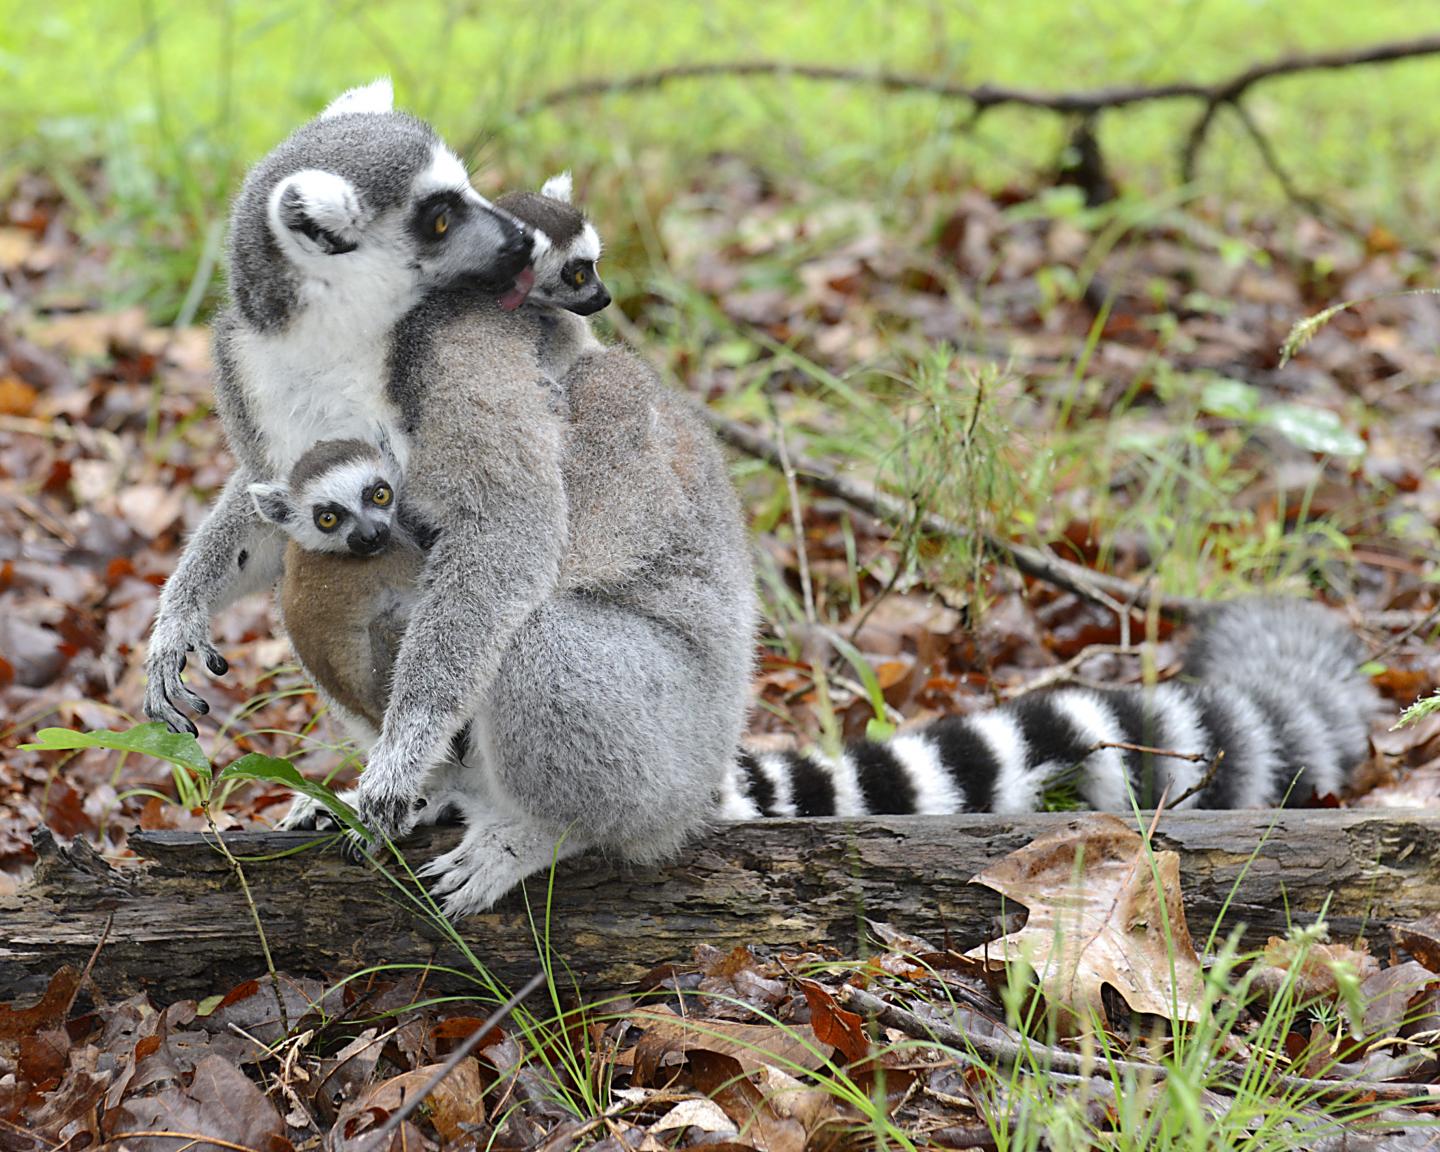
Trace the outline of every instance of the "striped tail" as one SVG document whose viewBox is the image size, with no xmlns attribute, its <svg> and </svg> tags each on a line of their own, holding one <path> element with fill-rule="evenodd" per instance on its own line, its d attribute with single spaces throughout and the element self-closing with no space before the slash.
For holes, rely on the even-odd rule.
<svg viewBox="0 0 1440 1152">
<path fill-rule="evenodd" d="M 1178 679 L 1159 685 L 1098 690 L 1066 687 L 1024 696 L 989 712 L 945 718 L 882 743 L 857 741 L 835 761 L 813 752 L 742 752 L 725 790 L 722 813 L 726 818 L 976 812 L 1019 813 L 1043 808 L 1045 793 L 1068 786 L 1089 808 L 1128 811 L 1133 800 L 1148 808 L 1163 794 L 1180 807 L 1240 808 L 1300 804 L 1341 790 L 1368 753 L 1369 721 L 1379 702 L 1374 688 L 1358 668 L 1362 655 L 1357 639 L 1334 614 L 1310 602 L 1254 598 L 1220 605 L 1205 615 Z"/>
</svg>

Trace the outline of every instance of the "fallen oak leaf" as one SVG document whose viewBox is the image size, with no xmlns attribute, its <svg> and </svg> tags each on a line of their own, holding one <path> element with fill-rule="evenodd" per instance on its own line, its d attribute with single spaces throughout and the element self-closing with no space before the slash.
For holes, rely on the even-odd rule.
<svg viewBox="0 0 1440 1152">
<path fill-rule="evenodd" d="M 1178 853 L 1151 849 L 1135 830 L 1115 816 L 1098 815 L 1075 821 L 1018 849 L 972 879 L 1027 907 L 1031 913 L 1023 928 L 966 953 L 971 958 L 993 960 L 996 949 L 1008 963 L 1024 958 L 1035 970 L 1042 990 L 1065 1031 L 1086 1030 L 1092 1019 L 1109 1024 L 1100 990 L 1109 984 L 1134 1011 L 1192 1023 L 1199 1022 L 1202 973 L 1189 933 L 1181 899 Z"/>
</svg>

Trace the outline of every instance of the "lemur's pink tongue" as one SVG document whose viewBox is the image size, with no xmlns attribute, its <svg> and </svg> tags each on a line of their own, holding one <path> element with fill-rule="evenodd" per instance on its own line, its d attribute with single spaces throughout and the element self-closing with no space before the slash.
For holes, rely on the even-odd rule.
<svg viewBox="0 0 1440 1152">
<path fill-rule="evenodd" d="M 528 266 L 518 274 L 512 287 L 499 297 L 498 303 L 500 308 L 505 311 L 513 311 L 523 304 L 535 281 L 535 273 L 532 267 Z"/>
</svg>

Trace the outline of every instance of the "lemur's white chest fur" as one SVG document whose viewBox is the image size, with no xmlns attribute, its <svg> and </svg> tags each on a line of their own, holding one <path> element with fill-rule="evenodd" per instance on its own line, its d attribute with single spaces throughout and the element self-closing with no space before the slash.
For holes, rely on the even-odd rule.
<svg viewBox="0 0 1440 1152">
<path fill-rule="evenodd" d="M 395 322 L 414 303 L 412 283 L 397 284 L 381 262 L 373 269 L 352 266 L 330 282 L 311 280 L 302 289 L 303 308 L 281 334 L 263 334 L 245 328 L 235 334 L 234 347 L 237 375 L 248 397 L 272 474 L 285 475 L 302 454 L 319 440 L 355 437 L 377 443 L 385 438 L 402 470 L 407 463 L 408 445 L 399 425 L 399 412 L 386 396 L 388 345 Z M 365 259 L 365 252 L 352 254 L 357 264 Z"/>
</svg>

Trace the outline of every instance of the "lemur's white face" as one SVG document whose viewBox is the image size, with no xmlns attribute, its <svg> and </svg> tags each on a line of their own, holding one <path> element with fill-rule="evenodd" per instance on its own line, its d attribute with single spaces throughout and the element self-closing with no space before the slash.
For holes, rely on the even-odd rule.
<svg viewBox="0 0 1440 1152">
<path fill-rule="evenodd" d="M 596 267 L 602 253 L 600 238 L 592 225 L 587 221 L 580 232 L 569 245 L 562 247 L 553 243 L 544 233 L 535 233 L 537 257 L 533 261 L 535 281 L 530 293 L 533 302 L 585 315 L 600 311 L 610 303 L 610 298 Z"/>
<path fill-rule="evenodd" d="M 429 146 L 428 159 L 416 169 L 402 202 L 376 212 L 367 201 L 366 189 L 336 172 L 311 167 L 286 176 L 269 189 L 266 221 L 280 251 L 300 276 L 300 299 L 307 307 L 332 301 L 343 308 L 362 301 L 371 324 L 397 319 L 430 290 L 468 281 L 498 293 L 513 288 L 518 277 L 528 278 L 531 237 L 471 187 L 464 163 L 437 138 Z M 394 102 L 387 80 L 346 93 L 322 113 L 321 120 L 358 113 L 390 113 Z M 363 148 L 373 135 L 373 148 L 383 158 L 387 131 L 398 116 L 351 116 L 355 148 Z"/>
<path fill-rule="evenodd" d="M 371 556 L 383 550 L 390 544 L 399 496 L 398 476 L 375 459 L 361 458 L 348 461 L 309 479 L 298 492 L 292 492 L 287 482 L 251 484 L 251 496 L 261 517 L 279 526 L 305 551 Z"/>
<path fill-rule="evenodd" d="M 569 311 L 579 315 L 589 315 L 604 309 L 612 300 L 596 268 L 602 254 L 601 240 L 594 226 L 586 219 L 577 233 L 564 244 L 558 242 L 533 221 L 529 221 L 534 240 L 532 263 L 535 280 L 528 297 L 533 303 Z M 572 204 L 573 184 L 569 171 L 551 177 L 542 187 L 539 196 L 565 205 Z M 501 300 L 501 307 L 519 306 L 508 295 Z"/>
</svg>

